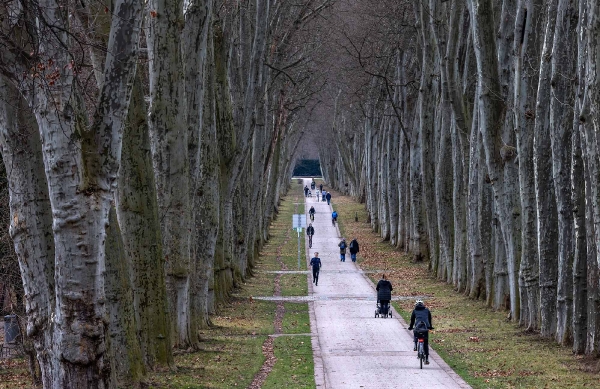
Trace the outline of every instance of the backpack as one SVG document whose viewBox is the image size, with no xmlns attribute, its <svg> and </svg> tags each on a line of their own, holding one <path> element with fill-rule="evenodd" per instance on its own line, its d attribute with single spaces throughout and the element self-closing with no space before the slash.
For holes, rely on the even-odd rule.
<svg viewBox="0 0 600 389">
<path fill-rule="evenodd" d="M 419 320 L 415 325 L 414 330 L 418 332 L 427 332 L 428 330 L 427 324 L 422 320 Z"/>
<path fill-rule="evenodd" d="M 343 251 L 346 247 L 346 246 L 345 242 L 342 242 L 340 246 L 340 247 Z"/>
</svg>

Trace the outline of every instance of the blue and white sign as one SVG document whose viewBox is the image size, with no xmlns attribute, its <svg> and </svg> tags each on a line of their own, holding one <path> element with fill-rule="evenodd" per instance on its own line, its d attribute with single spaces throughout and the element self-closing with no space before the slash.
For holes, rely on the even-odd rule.
<svg viewBox="0 0 600 389">
<path fill-rule="evenodd" d="M 301 230 L 302 228 L 306 228 L 306 215 L 302 214 L 294 214 L 293 217 L 292 224 L 292 228 Z"/>
</svg>

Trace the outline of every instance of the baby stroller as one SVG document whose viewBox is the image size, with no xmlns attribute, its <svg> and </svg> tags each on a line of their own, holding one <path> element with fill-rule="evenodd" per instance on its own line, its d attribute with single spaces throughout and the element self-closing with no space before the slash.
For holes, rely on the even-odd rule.
<svg viewBox="0 0 600 389">
<path fill-rule="evenodd" d="M 381 304 L 379 300 L 377 300 L 375 314 L 375 318 L 380 317 L 385 318 L 390 317 L 391 319 L 392 315 L 392 311 L 391 311 L 389 302 L 385 303 L 386 304 Z"/>
<path fill-rule="evenodd" d="M 309 189 L 307 196 L 308 197 L 312 197 L 312 193 Z"/>
</svg>

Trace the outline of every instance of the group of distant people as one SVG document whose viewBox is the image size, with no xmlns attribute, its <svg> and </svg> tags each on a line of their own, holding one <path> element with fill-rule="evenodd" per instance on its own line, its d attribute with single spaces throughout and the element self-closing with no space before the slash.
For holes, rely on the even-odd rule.
<svg viewBox="0 0 600 389">
<path fill-rule="evenodd" d="M 321 201 L 325 202 L 326 201 L 329 206 L 331 201 L 332 196 L 331 193 L 323 190 L 323 184 L 319 184 L 319 188 L 316 192 L 316 196 L 317 202 Z M 304 190 L 305 197 L 312 197 L 312 191 L 315 190 L 315 185 L 314 180 L 311 184 L 311 188 L 309 189 L 308 185 L 305 185 Z"/>
</svg>

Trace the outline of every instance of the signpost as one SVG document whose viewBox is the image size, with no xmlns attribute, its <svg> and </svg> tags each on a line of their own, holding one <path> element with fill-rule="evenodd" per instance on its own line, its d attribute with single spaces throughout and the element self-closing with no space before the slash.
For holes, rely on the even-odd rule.
<svg viewBox="0 0 600 389">
<path fill-rule="evenodd" d="M 292 228 L 296 230 L 298 234 L 298 270 L 300 270 L 301 257 L 300 242 L 300 233 L 302 232 L 302 228 L 306 228 L 306 215 L 302 214 L 295 214 L 293 215 L 292 224 Z"/>
</svg>

